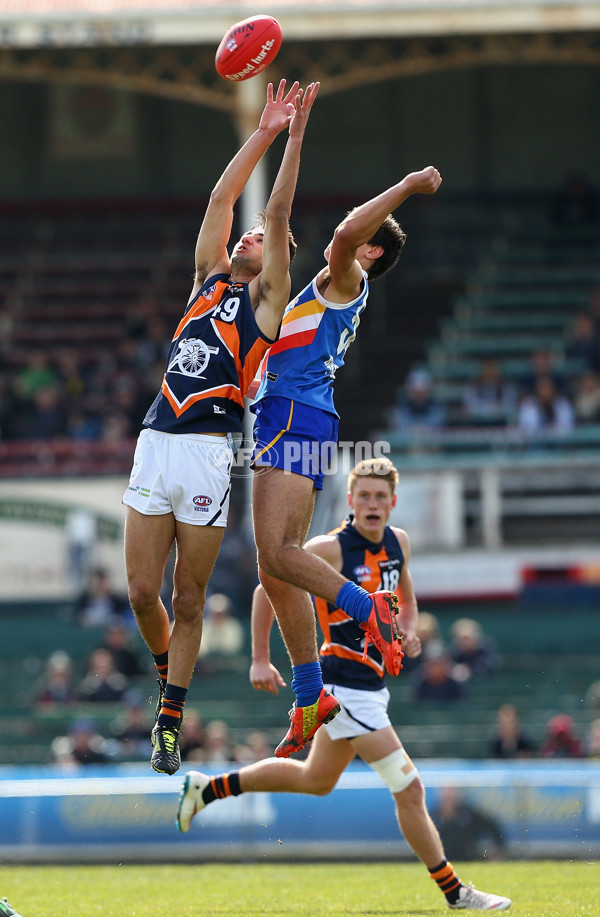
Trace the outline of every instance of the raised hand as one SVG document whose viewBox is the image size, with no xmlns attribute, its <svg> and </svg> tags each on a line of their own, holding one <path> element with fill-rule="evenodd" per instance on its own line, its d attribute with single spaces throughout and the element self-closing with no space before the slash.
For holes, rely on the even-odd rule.
<svg viewBox="0 0 600 917">
<path fill-rule="evenodd" d="M 308 85 L 305 91 L 299 90 L 294 101 L 294 114 L 289 127 L 289 133 L 291 137 L 296 136 L 302 137 L 314 102 L 318 93 L 320 85 L 319 81 Z"/>
<path fill-rule="evenodd" d="M 287 127 L 290 123 L 296 110 L 295 103 L 297 97 L 302 95 L 302 91 L 299 87 L 298 80 L 294 82 L 286 94 L 286 79 L 281 79 L 274 97 L 273 83 L 269 83 L 267 87 L 267 101 L 259 123 L 259 129 L 278 133 Z"/>
<path fill-rule="evenodd" d="M 442 179 L 438 170 L 434 166 L 429 166 L 422 170 L 410 174 L 406 177 L 410 185 L 411 193 L 417 193 L 432 194 L 437 191 L 442 182 Z"/>
</svg>

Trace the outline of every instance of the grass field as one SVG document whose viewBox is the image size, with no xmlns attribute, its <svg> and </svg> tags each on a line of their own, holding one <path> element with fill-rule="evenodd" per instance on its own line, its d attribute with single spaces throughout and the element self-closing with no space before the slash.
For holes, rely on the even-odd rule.
<svg viewBox="0 0 600 917">
<path fill-rule="evenodd" d="M 238 865 L 92 866 L 1 867 L 0 872 L 0 897 L 5 895 L 23 917 L 218 917 L 355 917 L 422 917 L 450 913 L 442 896 L 420 864 L 359 863 L 347 864 L 257 864 Z M 511 917 L 600 917 L 600 864 L 581 862 L 455 863 L 461 878 L 483 889 L 512 897 Z"/>
</svg>

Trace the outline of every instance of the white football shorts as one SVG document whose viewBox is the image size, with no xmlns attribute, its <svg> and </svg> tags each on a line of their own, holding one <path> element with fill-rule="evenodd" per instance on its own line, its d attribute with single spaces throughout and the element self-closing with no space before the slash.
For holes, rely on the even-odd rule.
<svg viewBox="0 0 600 917">
<path fill-rule="evenodd" d="M 375 691 L 361 690 L 327 684 L 324 687 L 333 694 L 340 703 L 342 709 L 331 722 L 323 725 L 332 740 L 341 739 L 349 739 L 383 729 L 391 725 L 387 710 L 390 697 L 389 690 L 385 688 Z"/>
<path fill-rule="evenodd" d="M 194 525 L 226 526 L 228 513 L 231 481 L 230 477 L 233 453 L 227 438 L 200 434 L 170 434 L 145 428 L 139 435 L 130 480 L 122 502 L 145 515 L 161 515 L 172 513 L 177 521 Z"/>
</svg>

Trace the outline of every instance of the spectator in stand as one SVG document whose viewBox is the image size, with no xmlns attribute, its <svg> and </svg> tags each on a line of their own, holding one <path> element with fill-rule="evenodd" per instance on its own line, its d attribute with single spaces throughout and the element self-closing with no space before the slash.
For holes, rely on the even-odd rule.
<svg viewBox="0 0 600 917">
<path fill-rule="evenodd" d="M 519 387 L 522 394 L 527 395 L 534 393 L 537 381 L 541 377 L 550 376 L 554 382 L 557 390 L 563 392 L 566 387 L 564 375 L 558 368 L 559 356 L 545 348 L 538 348 L 530 355 L 530 366 L 529 371 L 524 374 L 520 381 Z"/>
<path fill-rule="evenodd" d="M 594 318 L 590 312 L 582 311 L 575 316 L 565 347 L 565 355 L 570 358 L 581 360 L 586 370 L 600 371 L 600 338 L 598 334 Z"/>
<path fill-rule="evenodd" d="M 440 787 L 438 806 L 430 814 L 440 834 L 444 848 L 452 851 L 453 860 L 469 860 L 486 859 L 497 860 L 503 858 L 505 844 L 501 826 L 489 815 L 466 801 L 457 787 L 453 786 Z"/>
<path fill-rule="evenodd" d="M 54 761 L 64 766 L 69 766 L 103 764 L 109 763 L 110 757 L 106 740 L 98 733 L 93 720 L 81 718 L 74 720 L 69 729 L 68 735 L 55 738 L 52 743 L 51 750 Z"/>
<path fill-rule="evenodd" d="M 519 410 L 518 423 L 521 430 L 528 435 L 543 433 L 551 433 L 559 435 L 567 434 L 573 430 L 575 423 L 575 416 L 573 406 L 565 395 L 560 394 L 552 377 L 548 375 L 542 375 L 536 380 L 533 394 L 524 396 Z"/>
<path fill-rule="evenodd" d="M 137 677 L 148 673 L 142 666 L 140 655 L 133 646 L 130 629 L 121 621 L 115 621 L 106 630 L 103 641 L 103 648 L 108 650 L 113 658 L 116 670 L 129 679 Z"/>
<path fill-rule="evenodd" d="M 482 362 L 477 378 L 465 386 L 463 394 L 463 412 L 465 420 L 469 422 L 492 424 L 506 424 L 512 420 L 516 411 L 517 397 L 517 390 L 515 385 L 506 381 L 503 377 L 499 362 L 491 357 Z"/>
<path fill-rule="evenodd" d="M 19 396 L 26 401 L 32 401 L 37 391 L 41 389 L 54 387 L 58 382 L 58 375 L 55 369 L 51 366 L 49 358 L 44 350 L 37 348 L 29 352 L 25 366 L 16 374 L 16 385 Z"/>
<path fill-rule="evenodd" d="M 403 668 L 407 674 L 419 670 L 422 664 L 424 654 L 428 646 L 433 643 L 441 643 L 441 637 L 438 620 L 434 614 L 426 611 L 419 611 L 415 633 L 421 644 L 421 653 L 415 657 L 410 657 L 405 653 L 403 663 Z"/>
<path fill-rule="evenodd" d="M 585 706 L 595 711 L 600 711 L 600 679 L 590 684 L 585 695 Z"/>
<path fill-rule="evenodd" d="M 516 707 L 509 702 L 500 706 L 497 712 L 495 730 L 490 743 L 490 756 L 499 759 L 509 759 L 531 757 L 534 753 L 534 746 L 532 740 L 522 726 Z"/>
<path fill-rule="evenodd" d="M 213 593 L 207 599 L 205 607 L 202 635 L 202 641 L 198 656 L 200 670 L 204 672 L 229 670 L 247 666 L 247 660 L 241 656 L 245 638 L 244 629 L 241 623 L 233 616 L 231 602 L 228 596 L 223 593 Z"/>
<path fill-rule="evenodd" d="M 77 403 L 83 396 L 87 388 L 87 384 L 86 375 L 83 370 L 83 363 L 80 359 L 77 350 L 69 348 L 61 351 L 57 357 L 57 372 L 64 392 L 67 399 L 70 403 Z"/>
<path fill-rule="evenodd" d="M 546 738 L 541 747 L 540 751 L 541 757 L 562 758 L 579 758 L 584 757 L 585 752 L 581 741 L 576 733 L 575 725 L 571 717 L 565 714 L 559 714 L 550 719 L 546 727 Z"/>
<path fill-rule="evenodd" d="M 123 698 L 124 710 L 114 723 L 112 729 L 112 734 L 119 744 L 120 754 L 130 759 L 139 758 L 143 760 L 147 757 L 148 747 L 148 732 L 152 725 L 152 712 L 144 701 L 140 692 L 136 690 L 128 690 Z"/>
<path fill-rule="evenodd" d="M 600 719 L 595 719 L 589 726 L 586 738 L 585 747 L 586 755 L 591 758 L 600 758 Z"/>
<path fill-rule="evenodd" d="M 453 675 L 461 680 L 465 681 L 473 677 L 483 676 L 488 674 L 496 668 L 497 664 L 490 642 L 485 638 L 481 625 L 475 619 L 463 617 L 455 621 L 451 628 L 452 641 L 450 651 L 455 666 Z"/>
<path fill-rule="evenodd" d="M 240 762 L 249 763 L 262 761 L 273 756 L 273 748 L 269 743 L 266 734 L 259 730 L 252 730 L 247 735 L 244 744 L 236 746 L 234 750 L 234 760 Z"/>
<path fill-rule="evenodd" d="M 423 657 L 422 669 L 418 676 L 415 688 L 415 701 L 420 702 L 452 702 L 462 698 L 464 694 L 464 685 L 454 677 L 452 670 L 452 661 L 449 651 L 440 643 L 431 643 L 427 649 L 422 653 Z"/>
<path fill-rule="evenodd" d="M 105 628 L 117 622 L 127 615 L 132 615 L 128 600 L 114 589 L 109 572 L 105 568 L 97 567 L 91 573 L 88 586 L 78 602 L 75 614 L 80 623 L 85 627 L 92 628 Z"/>
<path fill-rule="evenodd" d="M 407 378 L 404 391 L 392 412 L 391 420 L 393 429 L 398 432 L 408 432 L 413 433 L 422 430 L 438 429 L 444 426 L 446 419 L 446 415 L 444 407 L 434 393 L 433 381 L 428 371 L 423 369 L 412 370 Z"/>
<path fill-rule="evenodd" d="M 30 402 L 25 405 L 14 422 L 13 430 L 17 439 L 33 439 L 48 440 L 67 435 L 67 419 L 61 390 L 57 384 L 37 388 L 33 394 Z"/>
<path fill-rule="evenodd" d="M 228 725 L 223 720 L 213 720 L 208 723 L 205 728 L 205 761 L 216 764 L 221 764 L 229 762 L 233 759 L 233 752 L 229 729 Z"/>
<path fill-rule="evenodd" d="M 66 436 L 70 439 L 76 441 L 93 441 L 100 438 L 102 427 L 102 419 L 101 414 L 81 405 L 76 405 L 69 410 L 66 419 Z"/>
<path fill-rule="evenodd" d="M 578 423 L 583 424 L 597 423 L 600 422 L 600 374 L 594 371 L 588 370 L 577 380 L 574 401 L 575 416 Z"/>
<path fill-rule="evenodd" d="M 199 714 L 193 707 L 186 710 L 186 715 L 182 726 L 180 744 L 180 749 L 183 761 L 203 761 L 207 758 L 205 749 L 206 739 L 205 727 Z"/>
<path fill-rule="evenodd" d="M 576 227 L 594 225 L 598 220 L 600 211 L 597 190 L 585 175 L 578 171 L 572 171 L 566 175 L 553 203 L 552 214 L 553 221 L 562 227 Z"/>
<path fill-rule="evenodd" d="M 37 689 L 36 704 L 41 707 L 57 707 L 72 706 L 78 702 L 78 695 L 73 682 L 73 664 L 70 656 L 65 651 L 59 650 L 52 653 L 47 660 L 44 673 Z"/>
<path fill-rule="evenodd" d="M 80 698 L 83 702 L 100 703 L 113 703 L 121 700 L 127 689 L 128 685 L 128 679 L 116 670 L 112 654 L 106 649 L 100 648 L 93 651 L 90 657 L 88 670 L 80 686 Z"/>
<path fill-rule="evenodd" d="M 140 341 L 138 349 L 138 361 L 143 366 L 148 366 L 160 362 L 164 373 L 164 365 L 167 359 L 171 343 L 172 329 L 162 314 L 155 313 L 148 318 L 145 337 Z"/>
</svg>

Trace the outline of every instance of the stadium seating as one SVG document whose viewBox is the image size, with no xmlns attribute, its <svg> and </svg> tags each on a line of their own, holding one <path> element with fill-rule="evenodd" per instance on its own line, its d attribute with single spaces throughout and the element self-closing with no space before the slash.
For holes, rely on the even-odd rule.
<svg viewBox="0 0 600 917">
<path fill-rule="evenodd" d="M 542 742 L 547 721 L 558 712 L 571 714 L 582 737 L 588 725 L 598 714 L 584 705 L 585 692 L 597 675 L 596 659 L 584 649 L 589 629 L 589 608 L 570 609 L 568 631 L 565 627 L 562 608 L 524 606 L 513 602 L 436 608 L 443 635 L 448 639 L 451 622 L 464 614 L 476 617 L 497 646 L 501 663 L 497 671 L 468 686 L 464 699 L 454 703 L 414 703 L 412 674 L 407 670 L 390 682 L 390 717 L 413 757 L 487 757 L 496 712 L 501 703 L 514 703 L 537 748 Z M 107 737 L 123 706 L 118 704 L 81 704 L 72 709 L 38 708 L 32 702 L 33 688 L 49 653 L 56 648 L 66 649 L 74 660 L 76 670 L 81 676 L 89 652 L 101 642 L 99 632 L 86 630 L 56 614 L 28 614 L 26 629 L 22 619 L 1 617 L 8 650 L 0 663 L 0 677 L 9 690 L 10 700 L 0 718 L 0 763 L 48 763 L 52 738 L 66 733 L 74 717 L 92 717 L 100 732 Z M 204 721 L 225 720 L 235 742 L 241 744 L 250 729 L 263 729 L 274 746 L 282 736 L 292 698 L 289 689 L 282 689 L 277 697 L 252 692 L 245 671 L 194 676 L 189 703 Z M 274 649 L 274 661 L 289 681 L 289 661 L 278 645 Z M 155 689 L 151 674 L 138 679 L 135 686 L 148 698 Z"/>
</svg>

